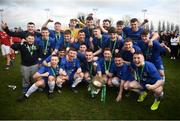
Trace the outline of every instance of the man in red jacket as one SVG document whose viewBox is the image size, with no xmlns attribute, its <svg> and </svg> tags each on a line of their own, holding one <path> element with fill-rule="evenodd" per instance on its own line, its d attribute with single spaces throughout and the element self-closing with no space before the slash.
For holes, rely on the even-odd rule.
<svg viewBox="0 0 180 121">
<path fill-rule="evenodd" d="M 1 31 L 0 32 L 0 41 L 1 47 L 2 55 L 6 57 L 6 65 L 4 69 L 8 70 L 10 67 L 10 60 L 11 62 L 10 55 L 10 50 L 11 42 L 10 38 L 5 32 Z"/>
</svg>

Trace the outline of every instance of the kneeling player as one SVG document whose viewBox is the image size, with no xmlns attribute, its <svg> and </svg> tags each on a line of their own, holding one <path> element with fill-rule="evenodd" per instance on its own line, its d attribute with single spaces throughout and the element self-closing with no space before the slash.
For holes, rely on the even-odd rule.
<svg viewBox="0 0 180 121">
<path fill-rule="evenodd" d="M 60 92 L 61 88 L 62 88 L 62 84 L 66 81 L 68 81 L 70 85 L 71 83 L 71 88 L 74 93 L 77 93 L 77 90 L 75 88 L 82 80 L 84 75 L 83 74 L 81 69 L 79 60 L 76 57 L 77 52 L 76 51 L 74 48 L 70 48 L 67 55 L 65 55 L 67 56 L 61 59 L 60 68 L 61 66 L 60 71 L 60 76 L 57 78 L 57 82 L 56 82 Z"/>
<path fill-rule="evenodd" d="M 49 91 L 48 95 L 50 99 L 52 96 L 53 91 L 55 86 L 55 82 L 56 78 L 55 78 L 58 74 L 59 73 L 59 69 L 57 68 L 59 68 L 58 64 L 59 60 L 57 56 L 52 56 L 51 59 L 51 66 L 49 67 L 42 66 L 38 71 L 38 72 L 35 73 L 33 77 L 36 81 L 28 90 L 26 94 L 25 94 L 17 100 L 20 101 L 22 101 L 26 99 L 28 99 L 29 96 L 39 88 L 42 87 L 44 88 L 46 85 L 47 83 L 49 87 Z"/>
<path fill-rule="evenodd" d="M 147 92 L 144 91 L 147 90 L 153 92 L 155 97 L 155 100 L 152 106 L 151 105 L 151 110 L 157 110 L 160 103 L 160 100 L 163 96 L 163 84 L 164 82 L 161 77 L 158 71 L 155 66 L 151 62 L 145 61 L 144 62 L 144 57 L 142 53 L 138 52 L 136 52 L 133 56 L 133 60 L 134 64 L 132 64 L 132 68 L 134 69 L 135 74 L 135 78 L 136 80 L 129 83 L 129 89 L 139 93 L 140 95 L 138 100 L 136 101 L 140 102 L 144 101 L 145 97 L 147 96 Z"/>
<path fill-rule="evenodd" d="M 133 76 L 131 74 L 130 67 L 126 64 L 124 62 L 121 56 L 119 55 L 121 54 L 116 54 L 114 60 L 114 62 L 110 70 L 110 77 L 111 77 L 108 82 L 110 82 L 107 84 L 112 85 L 113 85 L 120 88 L 119 91 L 119 93 L 116 99 L 117 103 L 118 102 L 122 100 L 122 95 L 124 86 L 128 84 L 126 83 L 130 83 L 128 82 L 133 80 Z"/>
</svg>

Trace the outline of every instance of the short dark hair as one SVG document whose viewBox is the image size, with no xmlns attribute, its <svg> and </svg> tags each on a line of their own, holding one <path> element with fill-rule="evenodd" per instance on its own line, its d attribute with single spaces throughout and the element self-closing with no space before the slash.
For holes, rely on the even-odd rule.
<svg viewBox="0 0 180 121">
<path fill-rule="evenodd" d="M 61 23 L 59 22 L 55 22 L 54 25 L 57 24 L 61 25 Z"/>
<path fill-rule="evenodd" d="M 26 24 L 35 25 L 35 23 L 31 22 L 29 22 Z"/>
<path fill-rule="evenodd" d="M 110 27 L 108 30 L 108 34 L 114 33 L 118 33 L 117 32 L 115 28 L 116 27 Z"/>
<path fill-rule="evenodd" d="M 75 48 L 71 47 L 70 48 L 68 52 L 73 51 L 77 51 Z"/>
<path fill-rule="evenodd" d="M 104 48 L 103 52 L 108 51 L 112 52 L 111 51 L 111 49 L 109 48 Z"/>
<path fill-rule="evenodd" d="M 86 52 L 93 52 L 93 50 L 91 49 L 87 49 Z"/>
<path fill-rule="evenodd" d="M 47 27 L 43 27 L 42 26 L 41 31 L 45 30 L 49 30 L 48 29 Z"/>
<path fill-rule="evenodd" d="M 97 26 L 92 30 L 98 29 L 101 30 L 101 28 Z"/>
<path fill-rule="evenodd" d="M 65 35 L 70 34 L 71 36 L 71 31 L 69 30 L 65 30 L 64 33 Z"/>
<path fill-rule="evenodd" d="M 111 25 L 111 21 L 108 19 L 104 19 L 103 22 L 109 22 Z"/>
<path fill-rule="evenodd" d="M 125 23 L 121 20 L 117 21 L 116 25 L 123 25 Z"/>
<path fill-rule="evenodd" d="M 59 50 L 60 51 L 66 51 L 66 47 L 62 46 Z"/>
<path fill-rule="evenodd" d="M 81 45 L 85 45 L 86 47 L 86 43 L 85 42 L 81 42 L 80 45 L 81 47 Z"/>
<path fill-rule="evenodd" d="M 88 20 L 93 20 L 93 17 L 91 16 L 89 16 L 85 19 Z"/>
<path fill-rule="evenodd" d="M 120 53 L 116 53 L 114 57 L 115 58 L 122 58 Z"/>
<path fill-rule="evenodd" d="M 81 29 L 81 30 L 78 31 L 78 35 L 80 33 L 85 33 L 85 31 Z"/>
<path fill-rule="evenodd" d="M 136 18 L 132 18 L 130 21 L 130 23 L 138 22 L 138 19 Z"/>
<path fill-rule="evenodd" d="M 140 51 L 135 51 L 135 53 L 133 55 L 137 54 L 138 56 L 139 54 L 142 55 L 144 54 Z"/>
<path fill-rule="evenodd" d="M 130 38 L 126 38 L 124 42 L 132 42 L 134 41 Z"/>
<path fill-rule="evenodd" d="M 142 35 L 148 35 L 150 31 L 145 29 L 141 34 Z"/>
<path fill-rule="evenodd" d="M 27 32 L 29 33 L 26 34 L 26 38 L 30 36 L 35 37 L 34 33 Z"/>
</svg>

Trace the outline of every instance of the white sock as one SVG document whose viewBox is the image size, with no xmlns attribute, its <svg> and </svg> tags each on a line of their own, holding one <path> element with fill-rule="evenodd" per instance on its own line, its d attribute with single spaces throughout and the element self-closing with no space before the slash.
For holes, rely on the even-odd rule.
<svg viewBox="0 0 180 121">
<path fill-rule="evenodd" d="M 48 81 L 49 88 L 49 92 L 52 93 L 54 90 L 55 85 L 55 81 Z"/>
<path fill-rule="evenodd" d="M 166 76 L 162 77 L 162 79 L 165 83 L 165 77 Z"/>
<path fill-rule="evenodd" d="M 76 79 L 73 83 L 71 87 L 73 88 L 77 86 L 82 80 L 84 78 L 80 78 L 80 77 Z"/>
<path fill-rule="evenodd" d="M 28 97 L 32 94 L 32 93 L 36 91 L 38 88 L 34 83 L 28 90 L 26 94 L 24 95 Z"/>
<path fill-rule="evenodd" d="M 112 84 L 117 87 L 119 87 L 120 84 L 119 79 L 115 78 L 112 79 Z"/>
<path fill-rule="evenodd" d="M 60 88 L 62 88 L 62 83 L 57 83 L 56 85 Z"/>
</svg>

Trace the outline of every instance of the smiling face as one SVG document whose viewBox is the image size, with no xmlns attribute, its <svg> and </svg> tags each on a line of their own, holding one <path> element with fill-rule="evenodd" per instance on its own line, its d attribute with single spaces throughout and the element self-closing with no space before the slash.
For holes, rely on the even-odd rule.
<svg viewBox="0 0 180 121">
<path fill-rule="evenodd" d="M 93 28 L 93 20 L 86 20 L 86 26 L 89 28 Z"/>
<path fill-rule="evenodd" d="M 106 52 L 105 50 L 103 54 L 105 59 L 106 60 L 110 60 L 112 56 L 112 55 L 110 50 L 106 50 Z"/>
<path fill-rule="evenodd" d="M 56 67 L 57 65 L 59 61 L 59 60 L 58 56 L 52 56 L 51 59 L 51 64 L 54 68 L 55 65 Z"/>
<path fill-rule="evenodd" d="M 84 41 L 85 39 L 85 32 L 81 32 L 78 34 L 78 38 L 80 41 Z"/>
<path fill-rule="evenodd" d="M 138 28 L 139 24 L 138 21 L 134 21 L 136 22 L 131 22 L 131 25 L 132 31 L 136 32 L 137 30 L 138 32 Z"/>
<path fill-rule="evenodd" d="M 54 28 L 56 32 L 60 32 L 61 30 L 61 24 L 59 23 L 55 23 L 54 26 Z"/>
<path fill-rule="evenodd" d="M 41 33 L 43 39 L 48 39 L 49 37 L 49 31 L 47 30 L 42 30 Z"/>
<path fill-rule="evenodd" d="M 109 33 L 109 36 L 111 40 L 115 40 L 117 36 L 117 34 L 115 33 Z"/>
<path fill-rule="evenodd" d="M 126 51 L 130 51 L 133 46 L 133 45 L 132 41 L 128 41 L 124 43 L 124 48 Z"/>
<path fill-rule="evenodd" d="M 123 25 L 117 25 L 116 27 L 117 33 L 122 33 L 123 29 Z"/>
<path fill-rule="evenodd" d="M 33 24 L 27 24 L 27 31 L 31 33 L 34 33 L 35 29 L 35 25 Z"/>
<path fill-rule="evenodd" d="M 87 61 L 88 62 L 92 62 L 93 60 L 93 52 L 86 52 L 85 56 Z"/>
<path fill-rule="evenodd" d="M 101 35 L 101 30 L 98 28 L 97 28 L 93 30 L 93 33 L 96 38 L 99 38 Z"/>
<path fill-rule="evenodd" d="M 148 35 L 141 35 L 141 39 L 146 43 L 148 43 L 150 39 L 149 40 L 150 34 L 146 34 Z"/>
<path fill-rule="evenodd" d="M 28 35 L 26 38 L 27 43 L 31 45 L 33 44 L 35 40 L 34 36 Z"/>
<path fill-rule="evenodd" d="M 123 59 L 120 57 L 115 57 L 114 61 L 116 65 L 116 66 L 120 67 L 123 63 Z"/>
<path fill-rule="evenodd" d="M 141 54 L 134 54 L 133 57 L 133 61 L 137 67 L 139 67 L 143 65 L 144 61 L 144 56 Z"/>
<path fill-rule="evenodd" d="M 70 61 L 72 61 L 76 56 L 77 52 L 73 50 L 69 50 L 68 55 L 69 62 Z"/>
<path fill-rule="evenodd" d="M 70 34 L 66 34 L 65 33 L 64 38 L 66 42 L 70 42 L 71 39 L 71 35 Z"/>
<path fill-rule="evenodd" d="M 81 44 L 79 48 L 80 52 L 85 52 L 87 49 L 86 45 L 84 43 L 82 46 Z"/>
</svg>

